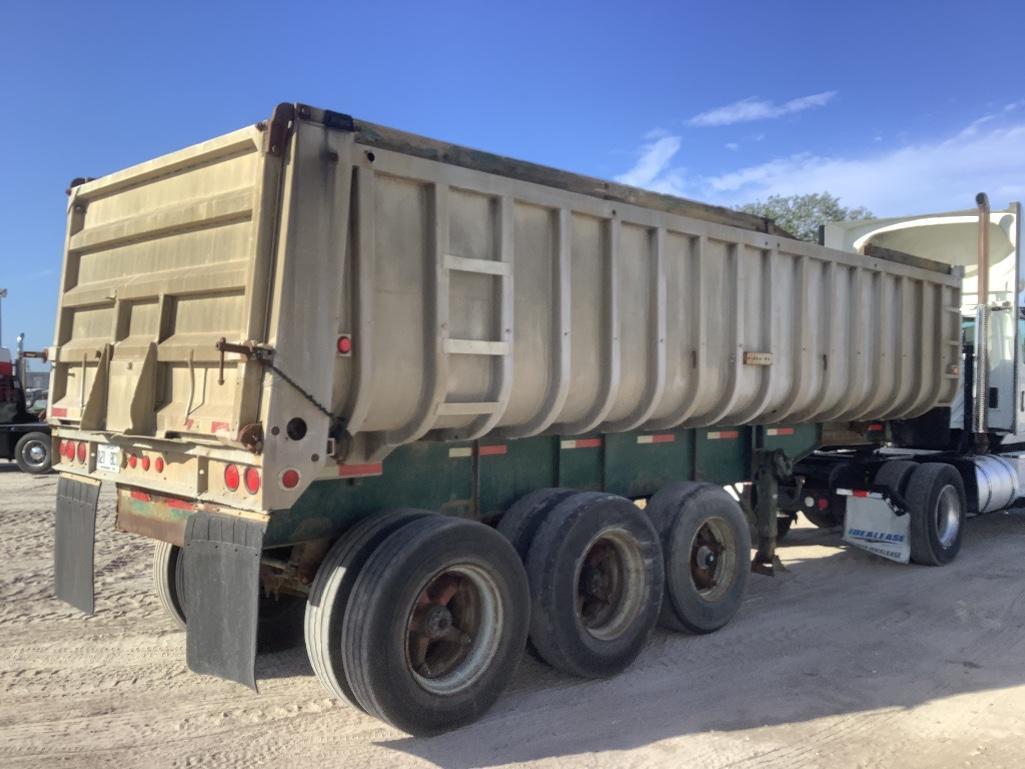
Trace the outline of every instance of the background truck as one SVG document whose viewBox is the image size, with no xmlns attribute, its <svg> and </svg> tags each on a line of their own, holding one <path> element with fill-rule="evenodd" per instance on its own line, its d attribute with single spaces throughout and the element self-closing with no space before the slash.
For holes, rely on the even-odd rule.
<svg viewBox="0 0 1025 769">
<path fill-rule="evenodd" d="M 750 522 L 756 533 L 755 570 L 772 572 L 782 492 L 795 487 L 794 462 L 820 448 L 823 422 L 919 418 L 953 402 L 960 389 L 962 268 L 891 254 L 871 256 L 794 240 L 763 219 L 437 142 L 299 104 L 281 104 L 269 120 L 99 179 L 72 183 L 48 411 L 59 468 L 55 558 L 56 594 L 87 612 L 93 610 L 93 541 L 99 484 L 116 484 L 118 528 L 157 540 L 153 575 L 163 604 L 185 631 L 189 667 L 254 686 L 256 642 L 300 617 L 312 667 L 329 692 L 413 734 L 437 732 L 475 719 L 497 699 L 529 641 L 534 653 L 561 671 L 589 677 L 613 675 L 633 662 L 657 622 L 677 630 L 708 634 L 730 621 L 740 605 L 751 563 Z"/>
<path fill-rule="evenodd" d="M 26 402 L 22 370 L 24 358 L 19 356 L 18 360 L 14 361 L 8 348 L 0 348 L 0 459 L 13 460 L 22 471 L 35 474 L 48 472 L 51 467 L 51 449 L 50 426 L 40 420 L 40 415 L 29 410 L 30 403 Z"/>
<path fill-rule="evenodd" d="M 965 270 L 961 305 L 946 308 L 960 320 L 961 338 L 955 345 L 962 362 L 947 375 L 960 377 L 953 401 L 912 418 L 894 418 L 890 413 L 875 421 L 861 421 L 856 432 L 801 459 L 781 491 L 785 509 L 802 512 L 821 526 L 843 525 L 845 540 L 892 560 L 940 565 L 956 557 L 965 517 L 1020 506 L 1025 490 L 1025 364 L 1025 269 L 1021 246 L 1021 204 L 1013 203 L 1005 210 L 991 210 L 987 197 L 980 193 L 974 210 L 888 219 L 827 224 L 822 230 L 823 243 L 872 256 L 898 258 L 910 263 L 924 254 Z M 924 342 L 912 322 L 900 338 L 903 346 L 878 351 L 891 359 Z"/>
</svg>

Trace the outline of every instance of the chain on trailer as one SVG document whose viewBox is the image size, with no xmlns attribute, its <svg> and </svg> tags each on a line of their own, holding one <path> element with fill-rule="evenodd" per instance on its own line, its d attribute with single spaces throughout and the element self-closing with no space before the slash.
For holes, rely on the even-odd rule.
<svg viewBox="0 0 1025 769">
<path fill-rule="evenodd" d="M 255 360 L 265 365 L 299 393 L 321 413 L 329 419 L 335 419 L 330 411 L 286 372 L 276 366 L 273 361 L 274 352 L 272 348 L 251 342 L 239 343 L 229 343 L 223 336 L 216 344 L 216 348 L 220 354 L 218 384 L 224 385 L 224 353 L 235 353 L 243 356 L 248 360 Z"/>
</svg>

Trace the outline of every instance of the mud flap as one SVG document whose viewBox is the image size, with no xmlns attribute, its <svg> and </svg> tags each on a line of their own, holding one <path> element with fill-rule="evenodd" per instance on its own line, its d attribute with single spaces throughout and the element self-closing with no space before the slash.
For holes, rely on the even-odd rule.
<svg viewBox="0 0 1025 769">
<path fill-rule="evenodd" d="M 54 553 L 55 591 L 58 598 L 89 614 L 94 613 L 94 549 L 96 516 L 100 482 L 78 480 L 62 475 L 58 482 L 55 521 L 55 546 Z"/>
<path fill-rule="evenodd" d="M 892 503 L 878 492 L 855 492 L 838 488 L 837 493 L 847 497 L 843 539 L 851 544 L 876 555 L 904 564 L 910 562 L 910 516 L 894 507 Z"/>
<path fill-rule="evenodd" d="M 255 689 L 255 662 L 257 635 L 260 561 L 265 524 L 236 517 L 200 512 L 190 516 L 186 524 L 184 557 L 187 627 L 186 654 L 188 667 L 198 673 L 212 675 L 238 682 Z"/>
</svg>

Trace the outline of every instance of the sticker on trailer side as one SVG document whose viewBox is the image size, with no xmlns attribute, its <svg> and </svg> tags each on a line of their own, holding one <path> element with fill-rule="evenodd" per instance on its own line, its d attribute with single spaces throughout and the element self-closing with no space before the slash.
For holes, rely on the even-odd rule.
<svg viewBox="0 0 1025 769">
<path fill-rule="evenodd" d="M 843 540 L 851 544 L 876 555 L 905 564 L 910 561 L 910 518 L 906 514 L 898 515 L 888 501 L 875 494 L 869 496 L 851 495 L 847 497 Z"/>
</svg>

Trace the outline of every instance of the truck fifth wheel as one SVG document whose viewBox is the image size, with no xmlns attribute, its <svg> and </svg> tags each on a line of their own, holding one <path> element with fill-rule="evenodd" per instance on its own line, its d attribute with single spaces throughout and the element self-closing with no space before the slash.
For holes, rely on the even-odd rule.
<svg viewBox="0 0 1025 769">
<path fill-rule="evenodd" d="M 959 389 L 961 271 L 936 262 L 871 256 L 794 240 L 763 219 L 444 144 L 303 105 L 282 104 L 269 120 L 105 177 L 73 182 L 55 342 L 49 416 L 59 472 L 55 563 L 57 595 L 92 612 L 95 509 L 100 483 L 116 485 L 118 529 L 158 541 L 154 574 L 162 604 L 185 631 L 189 667 L 253 686 L 257 638 L 302 622 L 313 670 L 331 693 L 413 734 L 429 734 L 471 721 L 494 703 L 528 645 L 535 655 L 571 675 L 614 675 L 634 661 L 657 622 L 693 633 L 713 632 L 734 617 L 750 571 L 753 522 L 757 570 L 772 570 L 781 490 L 792 488 L 794 463 L 821 447 L 822 423 L 859 419 L 913 419 L 952 402 Z"/>
</svg>

